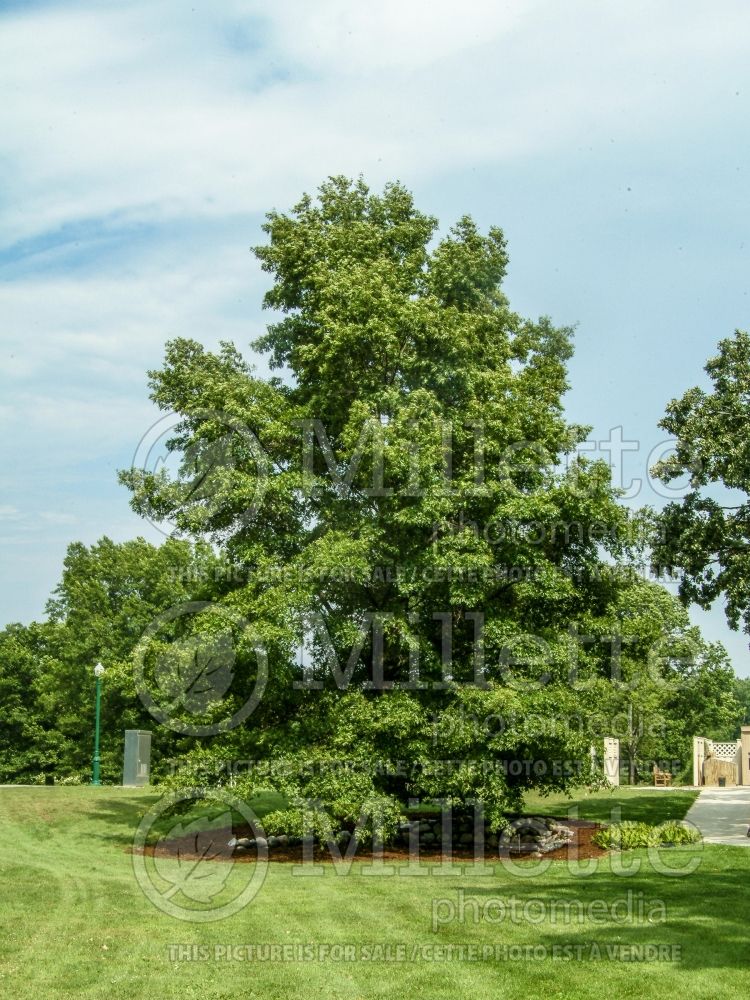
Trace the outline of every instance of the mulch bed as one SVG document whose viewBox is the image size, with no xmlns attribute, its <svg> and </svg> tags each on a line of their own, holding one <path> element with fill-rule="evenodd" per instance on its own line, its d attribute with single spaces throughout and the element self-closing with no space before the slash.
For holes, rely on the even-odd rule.
<svg viewBox="0 0 750 1000">
<path fill-rule="evenodd" d="M 236 851 L 228 847 L 228 841 L 233 837 L 255 837 L 255 832 L 248 826 L 233 828 L 213 829 L 197 835 L 193 834 L 185 837 L 162 841 L 158 846 L 148 845 L 143 849 L 144 855 L 198 860 L 204 857 L 208 860 L 255 863 L 257 853 L 252 849 L 245 851 Z M 486 848 L 484 859 L 487 863 L 509 857 L 514 860 L 528 860 L 537 862 L 541 859 L 564 860 L 582 860 L 601 857 L 609 853 L 592 842 L 592 836 L 602 825 L 591 821 L 566 819 L 560 821 L 573 830 L 573 838 L 569 844 L 540 856 L 529 852 L 518 853 Z M 305 859 L 304 848 L 300 845 L 291 847 L 275 847 L 268 850 L 268 862 L 301 864 Z M 409 853 L 407 847 L 391 846 L 376 856 L 386 861 L 408 861 Z M 426 862 L 439 863 L 450 858 L 443 856 L 442 850 L 422 848 L 418 857 Z M 335 862 L 327 848 L 315 845 L 312 853 L 314 862 L 327 863 Z M 450 857 L 455 861 L 474 861 L 472 848 L 456 847 Z M 356 859 L 366 861 L 374 857 L 371 848 L 364 844 L 356 850 Z M 342 859 L 346 852 L 341 850 Z"/>
</svg>

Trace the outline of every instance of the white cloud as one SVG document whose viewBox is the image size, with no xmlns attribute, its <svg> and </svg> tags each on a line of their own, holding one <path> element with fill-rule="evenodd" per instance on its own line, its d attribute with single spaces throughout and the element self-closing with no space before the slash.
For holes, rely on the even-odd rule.
<svg viewBox="0 0 750 1000">
<path fill-rule="evenodd" d="M 568 4 L 470 1 L 459 6 L 445 1 L 393 0 L 374 5 L 325 0 L 313 4 L 300 1 L 274 4 L 229 2 L 195 13 L 175 3 L 44 8 L 7 18 L 0 47 L 0 87 L 9 98 L 0 109 L 8 199 L 4 229 L 17 240 L 81 219 L 120 213 L 122 218 L 206 217 L 283 205 L 329 172 L 365 172 L 374 177 L 435 175 L 460 165 L 498 162 L 532 152 L 542 155 L 575 143 L 602 125 L 630 135 L 694 113 L 708 74 L 743 52 L 750 23 L 747 7 L 732 1 L 722 8 L 733 29 L 708 6 L 696 3 L 605 5 L 588 1 Z M 246 45 L 231 46 L 227 36 L 242 28 Z M 684 87 L 663 88 L 664 78 L 684 77 Z"/>
<path fill-rule="evenodd" d="M 346 0 L 328 0 L 319 4 L 300 2 L 279 4 L 274 17 L 274 35 L 287 57 L 322 73 L 359 79 L 364 74 L 417 70 L 434 65 L 505 35 L 510 30 L 530 18 L 539 6 L 539 2 L 511 3 L 494 0 L 467 0 L 459 6 L 450 0 L 382 0 L 377 4 L 354 4 Z"/>
<path fill-rule="evenodd" d="M 371 5 L 342 0 L 220 0 L 189 5 L 172 0 L 132 0 L 128 4 L 75 0 L 62 4 L 33 5 L 0 15 L 0 221 L 5 247 L 27 240 L 6 271 L 0 265 L 0 420 L 4 500 L 0 518 L 21 547 L 44 527 L 44 570 L 51 586 L 72 525 L 90 541 L 104 532 L 131 535 L 148 527 L 127 514 L 127 496 L 113 485 L 116 467 L 125 465 L 156 413 L 146 398 L 146 368 L 159 366 L 165 339 L 189 335 L 208 345 L 226 337 L 244 348 L 263 326 L 257 310 L 266 280 L 247 250 L 260 235 L 253 213 L 286 207 L 330 173 L 364 174 L 374 186 L 397 177 L 411 187 L 449 185 L 452 175 L 470 192 L 475 167 L 487 175 L 510 163 L 522 164 L 559 199 L 558 161 L 605 138 L 646 165 L 678 136 L 693 136 L 743 106 L 720 99 L 735 92 L 747 59 L 750 11 L 742 0 L 728 0 L 719 7 L 694 0 L 603 4 L 598 0 L 463 0 L 383 0 Z M 598 191 L 600 226 L 615 202 L 609 189 Z M 21 601 L 15 586 L 2 600 Z M 634 293 L 620 286 L 620 302 Z M 732 119 L 727 134 L 744 125 Z M 704 185 L 723 183 L 718 173 Z"/>
<path fill-rule="evenodd" d="M 671 128 L 675 117 L 695 115 L 704 96 L 707 67 L 717 76 L 742 52 L 750 20 L 744 4 L 727 3 L 721 17 L 701 3 L 631 3 L 621 8 L 582 0 L 569 4 L 468 0 L 459 7 L 447 0 L 386 0 L 374 6 L 344 0 L 284 0 L 272 6 L 251 0 L 230 0 L 195 10 L 173 1 L 105 5 L 81 2 L 6 14 L 0 39 L 0 137 L 6 240 L 48 238 L 55 229 L 65 245 L 35 255 L 30 245 L 25 270 L 0 285 L 2 364 L 6 384 L 0 418 L 17 435 L 6 447 L 21 451 L 23 426 L 38 450 L 46 440 L 58 459 L 82 440 L 97 455 L 121 442 L 130 420 L 136 439 L 152 411 L 146 402 L 145 370 L 159 364 L 165 339 L 182 334 L 209 344 L 226 337 L 245 347 L 263 326 L 257 310 L 265 283 L 246 247 L 258 231 L 249 223 L 244 247 L 222 229 L 235 216 L 285 206 L 330 172 L 366 173 L 375 183 L 397 175 L 407 182 L 513 158 L 553 156 L 603 130 L 618 136 Z M 195 225 L 189 237 L 158 235 L 169 219 Z M 89 256 L 75 270 L 65 270 L 65 258 L 77 241 Z M 137 242 L 139 221 L 147 224 L 154 237 Z"/>
<path fill-rule="evenodd" d="M 233 336 L 246 343 L 253 334 L 253 327 L 236 317 L 218 317 L 228 300 L 245 295 L 258 270 L 248 251 L 227 253 L 211 245 L 195 249 L 192 260 L 174 260 L 166 249 L 159 259 L 126 271 L 116 266 L 88 273 L 33 274 L 0 285 L 0 314 L 3 318 L 3 367 L 6 378 L 24 384 L 31 377 L 53 376 L 63 367 L 70 379 L 113 380 L 121 385 L 135 378 L 144 387 L 146 369 L 160 358 L 164 341 L 173 336 L 193 336 L 205 342 Z M 254 333 L 261 333 L 262 325 L 257 324 Z"/>
</svg>

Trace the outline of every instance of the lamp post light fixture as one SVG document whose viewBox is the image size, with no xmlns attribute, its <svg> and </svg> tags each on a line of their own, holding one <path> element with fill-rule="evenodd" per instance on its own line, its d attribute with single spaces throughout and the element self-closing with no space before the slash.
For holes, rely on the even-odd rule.
<svg viewBox="0 0 750 1000">
<path fill-rule="evenodd" d="M 95 737 L 92 780 L 91 784 L 95 786 L 101 785 L 100 774 L 100 713 L 101 691 L 101 678 L 106 670 L 100 662 L 94 666 L 94 673 L 96 680 L 96 697 L 95 720 Z"/>
</svg>

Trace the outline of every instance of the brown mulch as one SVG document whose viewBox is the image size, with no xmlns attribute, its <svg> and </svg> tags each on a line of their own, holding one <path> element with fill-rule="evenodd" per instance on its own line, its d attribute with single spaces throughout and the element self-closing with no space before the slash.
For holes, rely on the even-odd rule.
<svg viewBox="0 0 750 1000">
<path fill-rule="evenodd" d="M 233 828 L 213 829 L 200 834 L 196 845 L 196 834 L 160 842 L 159 846 L 147 845 L 142 853 L 148 856 L 179 857 L 184 860 L 205 858 L 209 860 L 255 863 L 257 853 L 252 849 L 245 851 L 236 851 L 226 846 L 231 838 L 253 837 L 256 833 L 248 826 Z M 609 852 L 592 843 L 592 837 L 601 824 L 583 820 L 563 819 L 562 823 L 573 830 L 573 838 L 569 844 L 542 855 L 525 852 L 518 853 L 486 848 L 484 859 L 487 863 L 509 857 L 515 860 L 537 861 L 541 858 L 555 860 L 583 860 L 604 856 Z M 269 862 L 302 864 L 305 859 L 303 845 L 291 847 L 276 847 L 268 850 L 267 857 Z M 410 858 L 407 847 L 388 847 L 376 856 L 386 861 L 405 861 Z M 450 859 L 439 849 L 422 848 L 419 853 L 420 860 L 436 863 Z M 312 852 L 313 861 L 323 863 L 335 863 L 327 848 L 315 845 Z M 474 861 L 473 848 L 455 847 L 450 858 L 455 861 Z M 356 850 L 356 859 L 365 861 L 373 858 L 373 851 L 364 844 Z M 341 849 L 342 858 L 347 853 Z"/>
</svg>

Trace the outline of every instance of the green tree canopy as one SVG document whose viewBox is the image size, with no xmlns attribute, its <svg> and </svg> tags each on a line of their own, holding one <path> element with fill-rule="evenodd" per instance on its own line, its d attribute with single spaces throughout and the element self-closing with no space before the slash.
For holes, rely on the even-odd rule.
<svg viewBox="0 0 750 1000">
<path fill-rule="evenodd" d="M 750 442 L 747 431 L 750 414 L 750 335 L 738 330 L 735 335 L 720 342 L 718 355 L 707 362 L 705 369 L 712 384 L 711 392 L 694 386 L 679 399 L 671 401 L 660 426 L 676 437 L 675 453 L 656 467 L 656 473 L 666 484 L 688 475 L 689 489 L 682 501 L 669 503 L 660 516 L 653 558 L 658 567 L 681 571 L 680 593 L 683 599 L 708 609 L 719 596 L 724 598 L 729 626 L 750 632 Z"/>
<path fill-rule="evenodd" d="M 692 732 L 716 733 L 734 724 L 731 676 L 723 650 L 706 644 L 666 589 L 633 576 L 639 518 L 621 505 L 607 465 L 575 455 L 588 429 L 568 422 L 563 409 L 572 331 L 515 314 L 501 288 L 509 260 L 502 230 L 483 232 L 466 216 L 444 235 L 398 183 L 376 195 L 362 182 L 336 177 L 286 213 L 270 212 L 256 256 L 273 281 L 264 302 L 275 315 L 257 343 L 281 375 L 261 379 L 231 343 L 212 353 L 191 339 L 170 341 L 162 369 L 149 373 L 152 399 L 179 420 L 167 447 L 178 460 L 175 472 L 131 469 L 120 474 L 140 515 L 174 524 L 176 536 L 157 548 L 141 540 L 71 545 L 45 624 L 5 631 L 0 642 L 0 685 L 11 707 L 1 739 L 39 749 L 19 766 L 85 770 L 89 761 L 94 661 L 105 662 L 103 760 L 105 777 L 120 772 L 122 728 L 156 728 L 156 761 L 180 754 L 190 782 L 206 767 L 241 758 L 272 760 L 295 773 L 274 781 L 279 793 L 323 796 L 349 820 L 363 800 L 398 803 L 410 796 L 480 799 L 497 824 L 529 785 L 557 790 L 588 779 L 592 739 L 620 735 L 632 761 L 686 754 Z M 268 679 L 258 708 L 241 726 L 217 727 L 204 739 L 174 726 L 154 726 L 135 678 L 139 662 L 179 724 L 198 709 L 215 722 L 234 710 L 261 675 L 258 647 L 265 651 Z M 185 688 L 185 676 L 209 663 L 216 686 Z M 348 784 L 332 766 L 344 760 L 359 770 Z M 222 612 L 169 616 L 194 603 Z"/>
<path fill-rule="evenodd" d="M 563 410 L 572 333 L 544 318 L 534 321 L 514 314 L 501 288 L 508 261 L 503 233 L 494 227 L 485 235 L 465 216 L 440 240 L 436 221 L 418 211 L 408 191 L 393 183 L 377 196 L 362 183 L 333 178 L 287 213 L 271 212 L 264 228 L 270 240 L 255 252 L 274 282 L 264 302 L 277 316 L 257 345 L 287 377 L 259 379 L 230 343 L 213 355 L 191 340 L 170 342 L 163 369 L 150 373 L 152 397 L 163 410 L 177 412 L 182 420 L 170 447 L 182 457 L 177 477 L 134 470 L 121 474 L 141 515 L 171 519 L 181 531 L 211 535 L 245 576 L 222 597 L 250 619 L 270 651 L 273 685 L 280 687 L 301 746 L 334 753 L 349 712 L 379 720 L 361 727 L 360 752 L 377 753 L 371 734 L 380 733 L 392 750 L 406 742 L 425 761 L 438 754 L 587 758 L 588 739 L 563 723 L 576 704 L 570 688 L 572 629 L 605 615 L 620 586 L 608 564 L 627 550 L 629 518 L 612 487 L 607 466 L 572 455 L 588 429 L 567 423 Z M 541 707 L 562 721 L 543 736 L 520 723 L 489 746 L 483 738 L 429 746 L 430 717 L 465 713 L 465 701 L 473 713 L 513 712 L 517 719 Z M 482 783 L 484 798 L 507 804 L 524 784 L 500 780 L 492 792 Z M 307 657 L 301 691 L 297 650 L 304 637 Z M 608 670 L 607 658 L 584 657 L 592 670 Z M 569 778 L 525 778 L 561 788 Z M 462 774 L 461 790 L 468 795 L 473 781 Z"/>
</svg>

